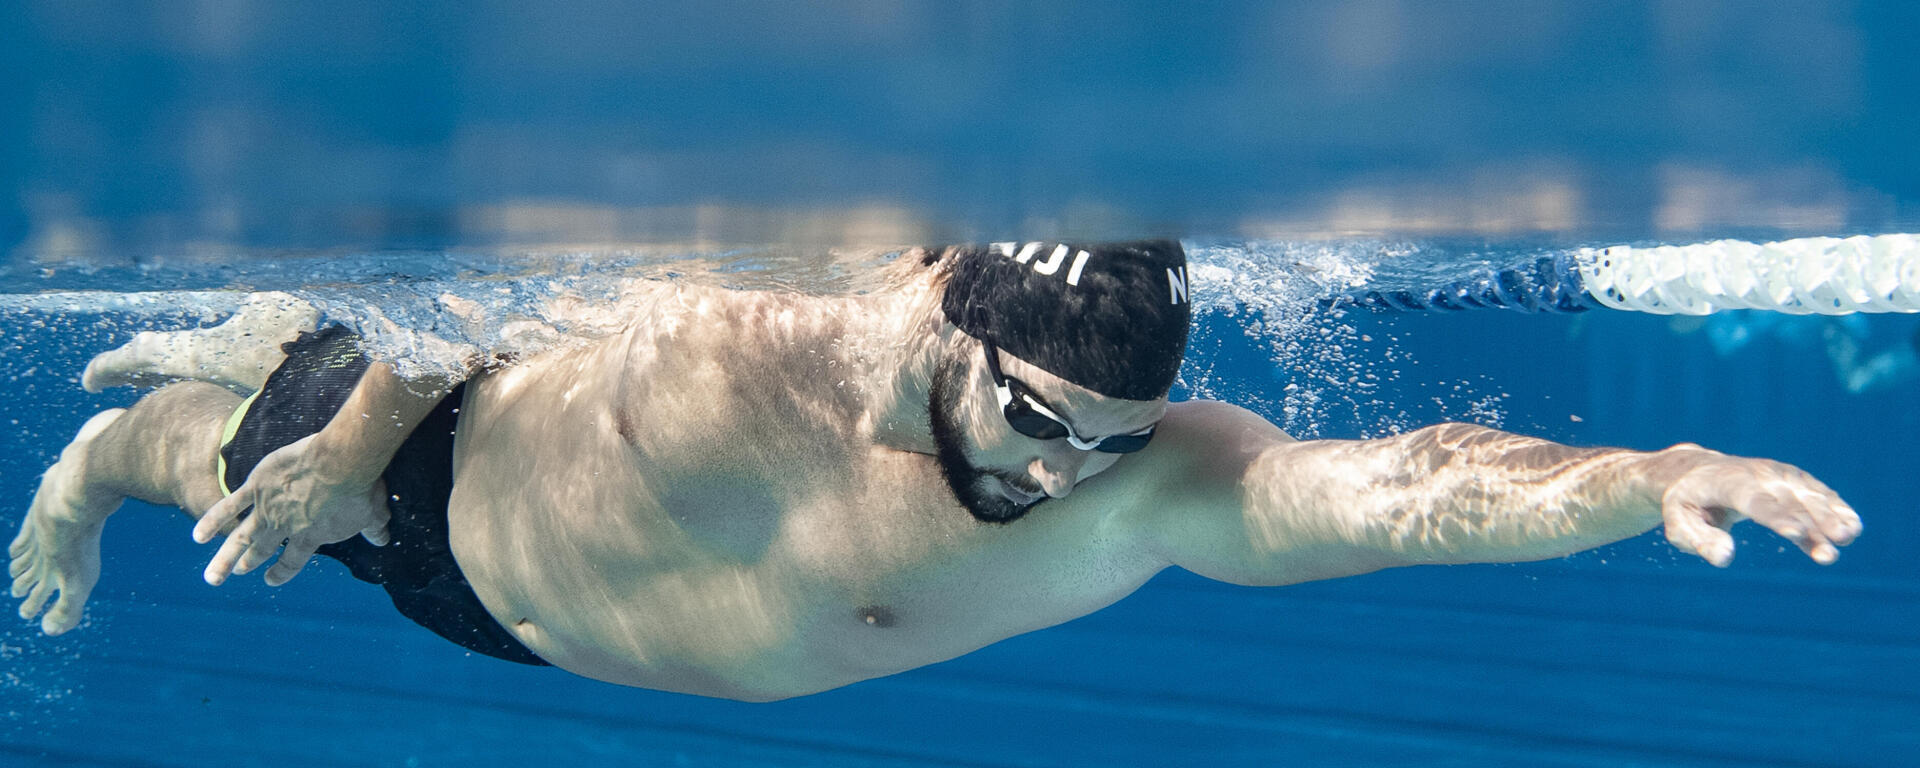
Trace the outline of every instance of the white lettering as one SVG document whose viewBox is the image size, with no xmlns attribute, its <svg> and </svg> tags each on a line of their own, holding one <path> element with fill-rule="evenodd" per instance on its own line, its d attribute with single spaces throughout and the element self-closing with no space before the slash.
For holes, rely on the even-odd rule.
<svg viewBox="0 0 1920 768">
<path fill-rule="evenodd" d="M 1033 241 L 1022 244 L 1013 241 L 989 243 L 990 252 L 1012 259 L 1019 263 L 1029 264 L 1037 274 L 1048 276 L 1058 273 L 1070 251 L 1075 255 L 1066 276 L 1066 283 L 1070 286 L 1077 286 L 1085 268 L 1092 255 L 1088 250 L 1071 248 L 1064 244 L 1055 244 L 1046 259 L 1035 261 L 1035 257 L 1050 244 L 1043 241 Z M 1178 290 L 1184 295 L 1184 271 L 1179 278 L 1181 286 Z M 1170 269 L 1169 280 L 1175 279 Z M 1016 252 L 1015 245 L 1020 246 Z"/>
<path fill-rule="evenodd" d="M 1085 250 L 1081 250 L 1076 253 L 1075 259 L 1068 273 L 1066 280 L 1067 284 L 1071 286 L 1077 286 L 1083 268 L 1090 257 L 1090 253 Z"/>
<path fill-rule="evenodd" d="M 1170 291 L 1170 303 L 1177 304 L 1189 301 L 1187 278 L 1184 266 L 1175 269 L 1170 267 L 1166 270 Z"/>
<path fill-rule="evenodd" d="M 1062 244 L 1057 246 L 1046 261 L 1036 263 L 1032 266 L 1036 272 L 1042 275 L 1053 275 L 1058 271 L 1065 256 L 1070 250 L 1067 245 Z"/>
</svg>

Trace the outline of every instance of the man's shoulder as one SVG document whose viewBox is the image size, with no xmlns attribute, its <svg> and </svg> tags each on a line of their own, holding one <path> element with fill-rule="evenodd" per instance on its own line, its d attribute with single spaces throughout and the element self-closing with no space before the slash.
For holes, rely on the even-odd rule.
<svg viewBox="0 0 1920 768">
<path fill-rule="evenodd" d="M 1168 437 L 1177 443 L 1200 441 L 1215 443 L 1246 433 L 1255 434 L 1266 440 L 1280 439 L 1288 442 L 1294 440 L 1269 420 L 1246 408 L 1221 401 L 1198 399 L 1171 403 L 1156 432 L 1155 444 L 1159 442 L 1161 437 Z"/>
<path fill-rule="evenodd" d="M 1275 445 L 1295 440 L 1261 415 L 1234 404 L 1209 400 L 1189 400 L 1170 404 L 1146 450 L 1120 461 L 1114 468 L 1143 491 L 1161 497 L 1184 497 L 1195 493 L 1237 486 L 1245 467 L 1262 452 Z"/>
</svg>

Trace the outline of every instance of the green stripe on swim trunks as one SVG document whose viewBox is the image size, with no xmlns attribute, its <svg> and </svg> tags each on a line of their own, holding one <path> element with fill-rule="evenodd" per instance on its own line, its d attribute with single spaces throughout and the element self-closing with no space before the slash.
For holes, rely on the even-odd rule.
<svg viewBox="0 0 1920 768">
<path fill-rule="evenodd" d="M 220 450 L 217 455 L 217 478 L 224 496 L 233 494 L 233 490 L 227 486 L 226 476 L 227 472 L 226 448 L 232 441 L 250 409 L 261 392 L 256 390 L 238 405 L 225 423 L 221 439 Z"/>
</svg>

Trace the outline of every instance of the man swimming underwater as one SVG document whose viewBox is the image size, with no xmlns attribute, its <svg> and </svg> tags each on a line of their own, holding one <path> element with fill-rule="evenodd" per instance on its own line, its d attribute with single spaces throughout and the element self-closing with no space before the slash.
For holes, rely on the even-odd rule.
<svg viewBox="0 0 1920 768">
<path fill-rule="evenodd" d="M 127 496 L 179 506 L 197 519 L 195 538 L 227 537 L 205 574 L 211 584 L 269 563 L 268 583 L 285 583 L 317 549 L 386 588 L 406 615 L 470 649 L 626 685 L 757 701 L 809 694 L 955 657 L 1004 638 L 1064 622 L 1118 601 L 1169 565 L 1240 585 L 1282 585 L 1416 564 L 1543 560 L 1636 535 L 1662 523 L 1672 544 L 1722 567 L 1733 557 L 1732 524 L 1752 518 L 1826 564 L 1860 532 L 1859 518 L 1825 485 L 1792 466 L 1681 445 L 1651 453 L 1565 446 L 1466 424 L 1443 424 L 1384 439 L 1296 441 L 1244 408 L 1212 401 L 1168 402 L 1191 320 L 1183 250 L 1173 241 L 1099 245 L 1011 243 L 910 252 L 894 263 L 888 289 L 839 298 L 649 282 L 642 310 L 616 335 L 477 372 L 450 398 L 451 382 L 401 381 L 385 363 L 368 363 L 338 328 L 303 334 L 265 385 L 247 349 L 272 324 L 245 310 L 220 328 L 140 341 L 95 361 L 88 387 L 168 374 L 264 387 L 250 402 L 206 381 L 177 382 L 88 422 L 46 475 L 10 554 L 23 618 L 37 615 L 59 591 L 41 626 L 52 635 L 74 628 L 97 576 L 103 521 Z"/>
</svg>

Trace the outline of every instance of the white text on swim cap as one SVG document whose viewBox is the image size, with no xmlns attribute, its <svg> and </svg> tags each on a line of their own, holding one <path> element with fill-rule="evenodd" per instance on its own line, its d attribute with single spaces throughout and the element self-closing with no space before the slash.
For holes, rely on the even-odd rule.
<svg viewBox="0 0 1920 768">
<path fill-rule="evenodd" d="M 996 242 L 989 246 L 993 252 L 1005 257 L 1009 257 L 1022 264 L 1031 263 L 1036 273 L 1046 276 L 1057 274 L 1066 255 L 1071 250 L 1066 244 L 1058 244 L 1045 261 L 1033 262 L 1034 257 L 1047 245 L 1043 242 L 1026 242 L 1015 252 L 1016 242 Z M 1066 278 L 1066 284 L 1077 287 L 1084 267 L 1091 255 L 1089 251 L 1083 249 L 1076 252 Z"/>
<path fill-rule="evenodd" d="M 1170 304 L 1177 304 L 1189 301 L 1187 278 L 1185 266 L 1175 268 L 1168 268 L 1166 272 L 1170 291 Z"/>
</svg>

